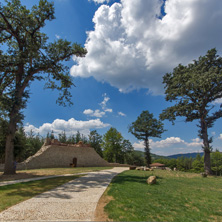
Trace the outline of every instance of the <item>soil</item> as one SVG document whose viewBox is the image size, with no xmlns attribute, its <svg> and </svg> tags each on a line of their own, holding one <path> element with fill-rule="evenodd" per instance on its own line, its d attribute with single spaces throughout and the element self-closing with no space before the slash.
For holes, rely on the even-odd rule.
<svg viewBox="0 0 222 222">
<path fill-rule="evenodd" d="M 112 200 L 114 200 L 112 196 L 108 196 L 105 192 L 100 199 L 97 205 L 94 217 L 94 221 L 103 221 L 101 222 L 108 221 L 113 221 L 113 220 L 109 218 L 107 214 L 104 210 L 104 207 Z"/>
</svg>

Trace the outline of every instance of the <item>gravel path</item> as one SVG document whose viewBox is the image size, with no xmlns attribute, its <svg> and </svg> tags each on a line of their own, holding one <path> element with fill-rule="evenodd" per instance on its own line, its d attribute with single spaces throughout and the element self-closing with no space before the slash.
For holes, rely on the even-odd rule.
<svg viewBox="0 0 222 222">
<path fill-rule="evenodd" d="M 94 217 L 94 213 L 98 202 L 103 193 L 104 192 L 114 176 L 128 169 L 128 168 L 119 167 L 113 169 L 94 172 L 89 173 L 85 176 L 69 182 L 52 190 L 48 191 L 28 200 L 14 206 L 0 213 L 0 221 L 93 221 Z"/>
</svg>

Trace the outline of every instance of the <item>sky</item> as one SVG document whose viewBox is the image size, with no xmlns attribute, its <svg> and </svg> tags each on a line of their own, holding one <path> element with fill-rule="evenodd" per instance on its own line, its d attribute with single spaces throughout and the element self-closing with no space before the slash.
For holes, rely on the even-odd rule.
<svg viewBox="0 0 222 222">
<path fill-rule="evenodd" d="M 55 20 L 47 22 L 43 30 L 49 37 L 49 41 L 53 41 L 60 38 L 79 43 L 87 49 L 88 53 L 83 59 L 74 57 L 65 64 L 70 68 L 70 75 L 73 76 L 75 86 L 71 90 L 73 106 L 69 107 L 60 107 L 55 103 L 58 96 L 57 91 L 44 90 L 44 82 L 34 82 L 31 86 L 31 96 L 24 112 L 25 116 L 24 123 L 26 133 L 31 130 L 44 136 L 52 130 L 57 134 L 64 130 L 68 136 L 78 131 L 87 136 L 91 130 L 97 130 L 102 136 L 112 127 L 116 128 L 124 138 L 130 140 L 136 150 L 144 150 L 143 142 L 136 139 L 132 134 L 128 133 L 128 126 L 135 121 L 142 111 L 147 110 L 155 115 L 153 116 L 158 119 L 161 112 L 172 104 L 165 101 L 164 88 L 162 81 L 163 75 L 171 71 L 179 64 L 186 65 L 201 56 L 205 55 L 209 49 L 216 47 L 218 54 L 222 55 L 222 1 L 218 0 L 135 0 L 55 0 Z M 198 137 L 197 121 L 190 123 L 185 123 L 183 118 L 178 118 L 173 126 L 168 120 L 164 121 L 164 127 L 167 131 L 163 133 L 161 138 L 150 138 L 151 152 L 160 155 L 168 155 L 180 153 L 201 152 L 202 141 Z M 213 136 L 213 148 L 222 151 L 222 119 L 219 119 L 209 131 L 209 136 Z M 39 1 L 22 0 L 22 3 L 29 7 Z M 216 109 L 222 103 L 222 99 L 214 102 Z"/>
</svg>

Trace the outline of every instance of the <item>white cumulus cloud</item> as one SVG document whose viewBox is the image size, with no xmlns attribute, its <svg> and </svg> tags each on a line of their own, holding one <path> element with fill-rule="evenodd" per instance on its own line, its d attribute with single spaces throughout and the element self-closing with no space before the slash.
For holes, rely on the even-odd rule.
<svg viewBox="0 0 222 222">
<path fill-rule="evenodd" d="M 95 13 L 93 20 L 95 25 L 93 30 L 88 32 L 88 37 L 85 46 L 88 52 L 84 58 L 73 58 L 78 63 L 71 68 L 71 75 L 78 76 L 86 78 L 92 76 L 98 81 L 109 83 L 123 92 L 127 92 L 134 89 L 145 88 L 149 89 L 153 94 L 159 94 L 163 93 L 162 77 L 165 73 L 173 71 L 174 67 L 181 63 L 185 65 L 202 55 L 206 54 L 207 50 L 217 47 L 219 53 L 222 48 L 221 40 L 222 38 L 222 28 L 221 24 L 222 16 L 222 1 L 214 0 L 166 0 L 165 5 L 165 16 L 161 17 L 161 7 L 164 1 L 154 0 L 121 0 L 120 3 L 114 3 L 110 6 L 106 5 L 101 5 Z"/>
<path fill-rule="evenodd" d="M 98 109 L 94 111 L 90 109 L 86 109 L 86 111 L 85 109 L 83 113 L 86 115 L 90 115 L 89 116 L 101 118 L 102 117 L 105 115 L 105 112 L 98 110 Z"/>
<path fill-rule="evenodd" d="M 178 137 L 169 137 L 163 140 L 155 141 L 154 142 L 151 138 L 149 141 L 151 150 L 152 149 L 161 148 L 177 147 L 178 149 L 182 149 L 192 147 L 201 147 L 202 145 L 202 141 L 198 138 L 192 139 L 191 141 L 193 142 L 187 142 L 182 139 Z M 144 142 L 142 141 L 137 141 L 139 142 L 135 142 L 133 145 L 135 149 L 144 149 Z M 182 146 L 183 148 L 180 147 Z"/>
<path fill-rule="evenodd" d="M 87 135 L 89 134 L 91 129 L 95 129 L 104 128 L 110 126 L 109 124 L 104 123 L 99 119 L 95 119 L 86 121 L 76 120 L 73 118 L 72 118 L 67 121 L 62 119 L 57 119 L 55 120 L 51 123 L 45 123 L 41 126 L 40 127 L 36 127 L 30 124 L 27 124 L 24 128 L 27 133 L 31 130 L 35 133 L 37 134 L 38 133 L 41 135 L 45 135 L 49 132 L 54 131 L 55 135 L 57 135 L 63 131 L 65 130 L 66 134 L 69 135 L 76 134 L 78 130 L 81 134 Z"/>
<path fill-rule="evenodd" d="M 221 136 L 217 137 L 222 140 L 222 134 L 219 135 Z"/>
</svg>

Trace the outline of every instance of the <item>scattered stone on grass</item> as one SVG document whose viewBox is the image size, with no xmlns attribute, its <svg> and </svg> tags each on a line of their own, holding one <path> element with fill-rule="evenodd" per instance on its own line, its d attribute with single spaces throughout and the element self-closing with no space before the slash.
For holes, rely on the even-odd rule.
<svg viewBox="0 0 222 222">
<path fill-rule="evenodd" d="M 151 185 L 154 184 L 156 184 L 156 176 L 151 176 L 147 179 L 147 183 Z"/>
</svg>

